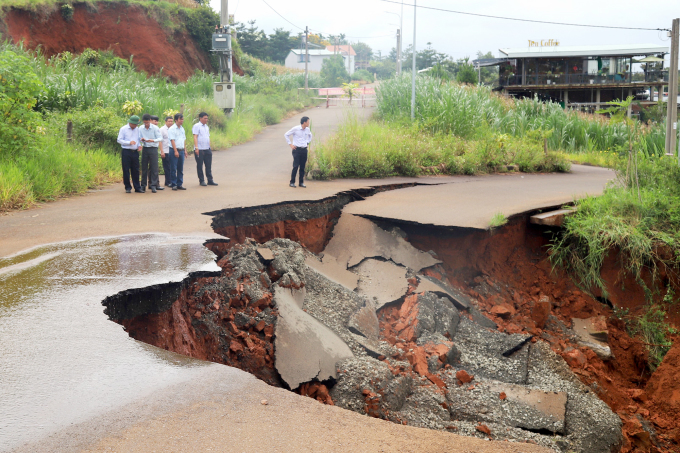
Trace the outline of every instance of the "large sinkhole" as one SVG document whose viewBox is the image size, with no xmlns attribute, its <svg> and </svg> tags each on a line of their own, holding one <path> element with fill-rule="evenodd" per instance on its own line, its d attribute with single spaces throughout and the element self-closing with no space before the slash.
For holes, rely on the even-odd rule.
<svg viewBox="0 0 680 453">
<path fill-rule="evenodd" d="M 500 229 L 489 231 L 435 227 L 343 214 L 343 206 L 374 194 L 375 190 L 345 192 L 324 200 L 212 211 L 214 231 L 231 239 L 208 241 L 205 245 L 216 254 L 220 272 L 190 274 L 184 281 L 122 292 L 103 300 L 109 318 L 122 325 L 131 337 L 167 350 L 244 369 L 271 385 L 287 388 L 325 403 L 399 423 L 487 438 L 536 443 L 561 451 L 610 452 L 622 441 L 621 420 L 599 396 L 597 391 L 581 382 L 563 357 L 572 358 L 580 340 L 571 318 L 586 312 L 585 323 L 597 318 L 601 304 L 578 291 L 568 279 L 556 279 L 544 251 L 553 229 L 529 224 L 526 216 L 519 216 Z"/>
</svg>

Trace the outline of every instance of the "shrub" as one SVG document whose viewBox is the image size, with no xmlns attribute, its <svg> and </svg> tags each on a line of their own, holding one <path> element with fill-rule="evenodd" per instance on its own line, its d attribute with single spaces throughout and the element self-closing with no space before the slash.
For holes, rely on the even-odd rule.
<svg viewBox="0 0 680 453">
<path fill-rule="evenodd" d="M 37 98 L 43 90 L 43 86 L 30 64 L 28 58 L 18 55 L 12 51 L 0 51 L 0 116 L 2 120 L 2 127 L 0 127 L 0 159 L 35 148 L 35 139 L 34 135 L 39 127 L 43 124 L 40 114 L 33 109 L 37 102 Z"/>
<path fill-rule="evenodd" d="M 68 118 L 72 119 L 74 137 L 77 141 L 86 145 L 118 149 L 116 142 L 119 130 L 125 123 L 125 119 L 121 118 L 112 108 L 94 107 L 85 111 L 74 111 L 67 115 L 60 115 L 54 119 L 62 124 L 57 123 L 58 127 L 66 128 L 65 120 Z"/>
<path fill-rule="evenodd" d="M 71 21 L 73 17 L 74 13 L 74 9 L 72 5 L 68 4 L 63 4 L 60 9 L 62 17 L 67 21 Z"/>
<path fill-rule="evenodd" d="M 343 58 L 339 55 L 335 55 L 323 60 L 322 67 L 320 73 L 324 84 L 328 87 L 339 87 L 342 83 L 350 81 L 350 76 L 345 67 Z"/>
<path fill-rule="evenodd" d="M 374 78 L 373 74 L 372 74 L 365 69 L 361 69 L 356 71 L 352 74 L 351 79 L 354 81 L 366 81 L 372 83 L 374 82 Z"/>
</svg>

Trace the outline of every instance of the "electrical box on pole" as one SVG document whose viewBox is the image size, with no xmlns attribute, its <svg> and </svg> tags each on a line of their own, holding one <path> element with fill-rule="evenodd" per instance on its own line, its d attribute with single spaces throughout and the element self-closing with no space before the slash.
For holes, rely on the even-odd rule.
<svg viewBox="0 0 680 453">
<path fill-rule="evenodd" d="M 233 54 L 232 47 L 232 37 L 228 12 L 228 0 L 221 0 L 221 25 L 217 27 L 212 36 L 212 52 L 216 53 L 219 59 L 220 71 L 220 82 L 214 83 L 213 93 L 215 103 L 229 115 L 235 109 L 236 103 L 236 98 L 235 94 L 236 88 L 233 78 L 232 59 Z"/>
</svg>

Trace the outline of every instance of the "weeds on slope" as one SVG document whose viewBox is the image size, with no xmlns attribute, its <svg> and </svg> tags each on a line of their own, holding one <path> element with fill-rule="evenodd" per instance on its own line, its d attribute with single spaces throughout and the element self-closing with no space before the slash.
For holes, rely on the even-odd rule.
<svg viewBox="0 0 680 453">
<path fill-rule="evenodd" d="M 545 154 L 539 143 L 506 135 L 480 133 L 472 138 L 462 138 L 452 134 L 440 133 L 424 133 L 420 125 L 405 126 L 400 124 L 376 121 L 360 122 L 355 115 L 349 114 L 333 138 L 312 150 L 309 167 L 314 178 L 321 179 L 358 177 L 365 178 L 378 178 L 394 176 L 473 174 L 508 171 L 508 165 L 516 165 L 520 171 L 569 171 L 570 164 L 563 155 L 555 153 Z"/>
</svg>

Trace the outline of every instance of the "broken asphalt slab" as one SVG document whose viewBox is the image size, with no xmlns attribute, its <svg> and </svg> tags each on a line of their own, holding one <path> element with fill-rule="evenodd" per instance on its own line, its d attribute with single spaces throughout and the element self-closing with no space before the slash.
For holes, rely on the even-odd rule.
<svg viewBox="0 0 680 453">
<path fill-rule="evenodd" d="M 374 223 L 363 218 L 343 213 L 333 231 L 333 236 L 324 251 L 324 262 L 328 254 L 341 264 L 345 264 L 349 268 L 356 266 L 367 258 L 379 257 L 385 260 L 390 260 L 416 271 L 441 263 L 430 255 L 417 249 L 400 237 L 383 230 Z"/>
<path fill-rule="evenodd" d="M 300 384 L 316 379 L 321 381 L 337 377 L 336 363 L 342 360 L 353 357 L 352 353 L 347 344 L 327 327 L 306 313 L 302 310 L 305 294 L 304 289 L 298 290 L 287 288 L 277 287 L 273 296 L 279 311 L 279 317 L 277 322 L 275 343 L 276 357 L 275 365 L 282 378 L 291 389 L 297 388 Z"/>
</svg>

